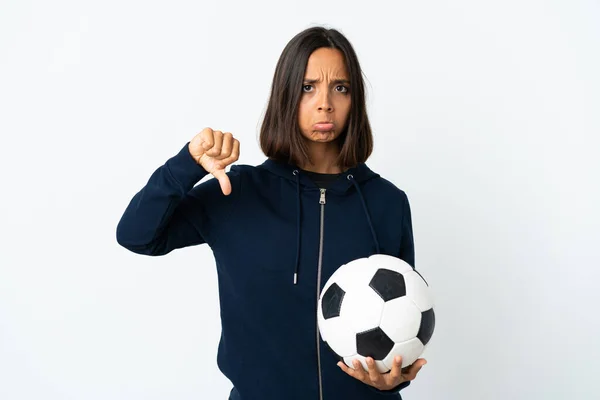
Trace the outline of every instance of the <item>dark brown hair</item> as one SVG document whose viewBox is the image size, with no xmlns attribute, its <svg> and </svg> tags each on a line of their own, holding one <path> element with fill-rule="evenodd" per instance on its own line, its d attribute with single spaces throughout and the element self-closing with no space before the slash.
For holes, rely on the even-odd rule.
<svg viewBox="0 0 600 400">
<path fill-rule="evenodd" d="M 344 168 L 354 167 L 359 163 L 366 161 L 373 151 L 373 137 L 366 110 L 364 83 L 362 72 L 357 56 L 350 42 L 338 30 L 321 27 L 312 27 L 301 32 L 291 39 L 284 49 L 276 66 L 267 108 L 261 128 L 259 141 L 262 150 L 267 157 L 301 166 L 301 160 L 309 160 L 309 154 L 298 123 L 298 113 L 306 67 L 310 55 L 316 50 L 324 47 L 338 49 L 343 53 L 350 81 L 351 104 L 346 127 L 339 137 L 340 153 L 337 164 Z"/>
</svg>

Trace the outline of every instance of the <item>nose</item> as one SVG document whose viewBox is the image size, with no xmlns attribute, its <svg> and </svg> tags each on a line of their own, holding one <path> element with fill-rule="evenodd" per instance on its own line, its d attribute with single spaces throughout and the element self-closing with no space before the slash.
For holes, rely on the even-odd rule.
<svg viewBox="0 0 600 400">
<path fill-rule="evenodd" d="M 326 91 L 322 94 L 321 94 L 318 100 L 318 110 L 321 111 L 325 110 L 325 111 L 329 112 L 333 111 L 333 106 L 328 92 Z"/>
</svg>

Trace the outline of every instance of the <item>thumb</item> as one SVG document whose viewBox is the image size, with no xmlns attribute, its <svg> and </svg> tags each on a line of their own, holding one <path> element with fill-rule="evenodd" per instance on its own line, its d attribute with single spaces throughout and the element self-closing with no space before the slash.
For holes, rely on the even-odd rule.
<svg viewBox="0 0 600 400">
<path fill-rule="evenodd" d="M 217 169 L 212 173 L 214 177 L 218 180 L 222 191 L 224 195 L 228 195 L 231 193 L 232 189 L 230 180 L 226 173 L 224 169 Z"/>
</svg>

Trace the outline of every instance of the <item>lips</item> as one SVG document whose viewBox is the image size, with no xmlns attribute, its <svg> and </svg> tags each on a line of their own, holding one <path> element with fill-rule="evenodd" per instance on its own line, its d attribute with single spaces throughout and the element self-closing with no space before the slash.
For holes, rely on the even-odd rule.
<svg viewBox="0 0 600 400">
<path fill-rule="evenodd" d="M 326 121 L 322 121 L 317 123 L 313 126 L 315 130 L 320 131 L 330 131 L 334 128 L 334 124 L 330 122 Z"/>
</svg>

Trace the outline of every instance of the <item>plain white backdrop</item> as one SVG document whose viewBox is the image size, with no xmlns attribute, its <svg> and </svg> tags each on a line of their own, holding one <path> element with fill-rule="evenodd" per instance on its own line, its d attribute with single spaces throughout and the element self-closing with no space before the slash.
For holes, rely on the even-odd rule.
<svg viewBox="0 0 600 400">
<path fill-rule="evenodd" d="M 242 142 L 241 164 L 257 164 L 265 160 L 256 141 L 275 65 L 284 46 L 298 31 L 321 24 L 341 30 L 354 46 L 367 78 L 368 108 L 377 144 L 369 166 L 407 192 L 412 205 L 417 268 L 428 280 L 436 296 L 437 327 L 425 356 L 429 362 L 403 396 L 406 400 L 596 399 L 600 351 L 599 293 L 600 151 L 600 4 L 595 1 L 402 1 L 398 2 L 292 1 L 43 1 L 0 1 L 0 233 L 0 400 L 91 400 L 226 399 L 231 385 L 215 366 L 220 327 L 214 260 L 208 246 L 189 247 L 155 259 L 130 253 L 115 242 L 116 225 L 131 198 L 146 182 L 152 173 L 205 126 L 232 132 Z"/>
</svg>

